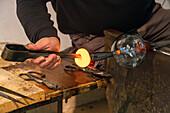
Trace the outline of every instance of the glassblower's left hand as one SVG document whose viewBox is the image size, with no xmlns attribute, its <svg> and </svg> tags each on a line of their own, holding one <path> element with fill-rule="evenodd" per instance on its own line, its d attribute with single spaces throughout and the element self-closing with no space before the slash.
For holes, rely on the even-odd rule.
<svg viewBox="0 0 170 113">
<path fill-rule="evenodd" d="M 29 49 L 37 50 L 41 50 L 54 51 L 59 52 L 60 50 L 60 43 L 58 39 L 59 38 L 53 37 L 45 37 L 39 40 L 34 44 L 29 44 Z M 29 59 L 29 62 L 35 64 L 36 64 L 40 67 L 46 69 L 52 69 L 50 70 L 54 69 L 60 65 L 61 60 L 60 56 L 59 56 L 55 54 L 51 54 L 47 57 L 45 57 L 41 56 L 35 59 Z"/>
</svg>

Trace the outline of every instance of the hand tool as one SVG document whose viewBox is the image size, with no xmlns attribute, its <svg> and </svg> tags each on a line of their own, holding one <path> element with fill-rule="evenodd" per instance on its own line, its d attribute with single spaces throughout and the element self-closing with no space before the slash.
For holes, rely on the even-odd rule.
<svg viewBox="0 0 170 113">
<path fill-rule="evenodd" d="M 27 49 L 24 45 L 16 44 L 6 44 L 2 53 L 1 56 L 4 60 L 11 61 L 23 62 L 24 61 L 29 58 L 36 58 L 40 56 L 44 56 L 45 57 L 49 56 L 49 54 L 54 54 L 58 55 L 62 58 L 78 58 L 81 56 L 78 54 L 73 54 L 58 52 L 51 51 L 39 50 L 33 50 Z"/>
<path fill-rule="evenodd" d="M 158 48 L 164 47 L 165 46 L 170 45 L 170 40 L 163 40 L 165 41 L 155 42 L 151 42 L 149 43 L 151 48 L 149 49 L 156 51 Z M 156 50 L 155 50 L 155 49 L 156 49 Z"/>
<path fill-rule="evenodd" d="M 19 74 L 19 78 L 20 77 L 27 81 L 34 81 L 40 84 L 43 84 L 47 86 L 48 88 L 56 90 L 58 87 L 59 86 L 55 83 L 50 82 L 47 80 L 43 78 L 45 78 L 45 74 L 34 71 L 30 71 L 26 73 L 23 73 Z M 40 76 L 41 77 L 38 76 L 39 74 Z M 26 77 L 28 78 L 25 78 Z"/>
<path fill-rule="evenodd" d="M 75 65 L 66 65 L 64 68 L 65 71 L 70 71 L 71 72 L 76 71 L 80 71 L 96 76 L 94 77 L 105 78 L 112 78 L 111 74 L 107 74 L 103 72 L 96 69 L 91 68 L 89 67 L 81 68 Z"/>
<path fill-rule="evenodd" d="M 31 98 L 26 96 L 13 91 L 1 86 L 0 85 L 0 90 L 4 92 L 6 92 L 14 95 L 19 96 L 23 98 L 29 99 L 30 100 L 35 101 L 35 100 Z M 26 105 L 26 104 L 18 100 L 17 100 L 14 98 L 4 93 L 0 92 L 0 96 L 4 97 L 5 98 L 9 99 L 15 102 L 22 103 L 20 104 Z"/>
<path fill-rule="evenodd" d="M 46 51 L 42 50 L 33 50 L 27 49 L 24 45 L 16 44 L 6 44 L 2 53 L 1 56 L 4 60 L 11 61 L 23 62 L 24 61 L 29 58 L 36 58 L 40 56 L 42 56 L 46 57 L 50 54 L 56 54 L 60 56 L 62 58 L 78 58 L 82 56 L 79 54 L 73 54 L 61 52 Z M 103 59 L 113 56 L 112 51 L 111 53 L 103 52 L 101 53 L 91 53 L 90 56 L 92 60 L 92 62 L 93 62 Z"/>
</svg>

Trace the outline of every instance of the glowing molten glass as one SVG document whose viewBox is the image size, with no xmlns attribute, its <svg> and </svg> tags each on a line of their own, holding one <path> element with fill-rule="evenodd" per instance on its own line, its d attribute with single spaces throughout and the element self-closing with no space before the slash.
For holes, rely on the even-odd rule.
<svg viewBox="0 0 170 113">
<path fill-rule="evenodd" d="M 76 58 L 74 59 L 76 64 L 80 67 L 85 67 L 89 65 L 91 60 L 91 58 L 87 50 L 83 48 L 81 48 L 77 50 L 76 54 L 80 54 L 82 56 L 80 58 Z"/>
</svg>

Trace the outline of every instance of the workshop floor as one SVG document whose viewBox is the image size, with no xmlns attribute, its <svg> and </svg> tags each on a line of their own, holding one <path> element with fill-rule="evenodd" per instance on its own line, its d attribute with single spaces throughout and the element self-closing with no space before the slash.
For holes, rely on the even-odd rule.
<svg viewBox="0 0 170 113">
<path fill-rule="evenodd" d="M 63 113 L 109 113 L 108 105 L 107 102 L 105 92 L 105 88 L 101 88 L 99 89 L 93 90 L 89 92 L 78 95 L 73 97 L 69 99 L 67 103 L 66 104 L 64 99 L 63 101 Z M 56 113 L 57 111 L 57 102 L 55 102 L 36 108 L 32 109 L 26 112 L 27 113 Z"/>
<path fill-rule="evenodd" d="M 83 105 L 79 106 L 74 109 L 70 109 L 69 111 L 63 113 L 109 113 L 108 105 L 107 104 L 107 100 L 105 99 L 101 99 L 103 100 L 100 100 L 93 102 Z"/>
<path fill-rule="evenodd" d="M 99 100 L 86 104 L 78 106 L 75 108 L 73 108 L 63 111 L 63 113 L 109 113 L 108 104 L 107 106 L 107 101 L 106 99 L 102 99 L 100 100 Z M 26 112 L 27 113 L 57 113 L 57 106 L 56 108 L 57 104 L 55 103 L 52 104 L 43 106 L 40 108 L 36 108 Z"/>
</svg>

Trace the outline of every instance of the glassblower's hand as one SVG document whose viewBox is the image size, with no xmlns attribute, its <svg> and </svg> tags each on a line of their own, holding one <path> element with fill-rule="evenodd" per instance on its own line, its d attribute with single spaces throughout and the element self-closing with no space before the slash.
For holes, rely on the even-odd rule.
<svg viewBox="0 0 170 113">
<path fill-rule="evenodd" d="M 34 44 L 30 44 L 29 47 L 30 49 L 37 50 L 43 50 L 54 51 L 59 52 L 60 50 L 60 43 L 58 39 L 59 38 L 53 37 L 47 37 L 43 38 L 39 40 Z M 55 54 L 51 54 L 47 57 L 41 56 L 35 59 L 29 59 L 29 62 L 35 64 L 36 64 L 40 67 L 46 69 L 54 69 L 59 66 L 59 65 L 61 61 L 61 60 L 60 56 L 59 56 Z"/>
</svg>

